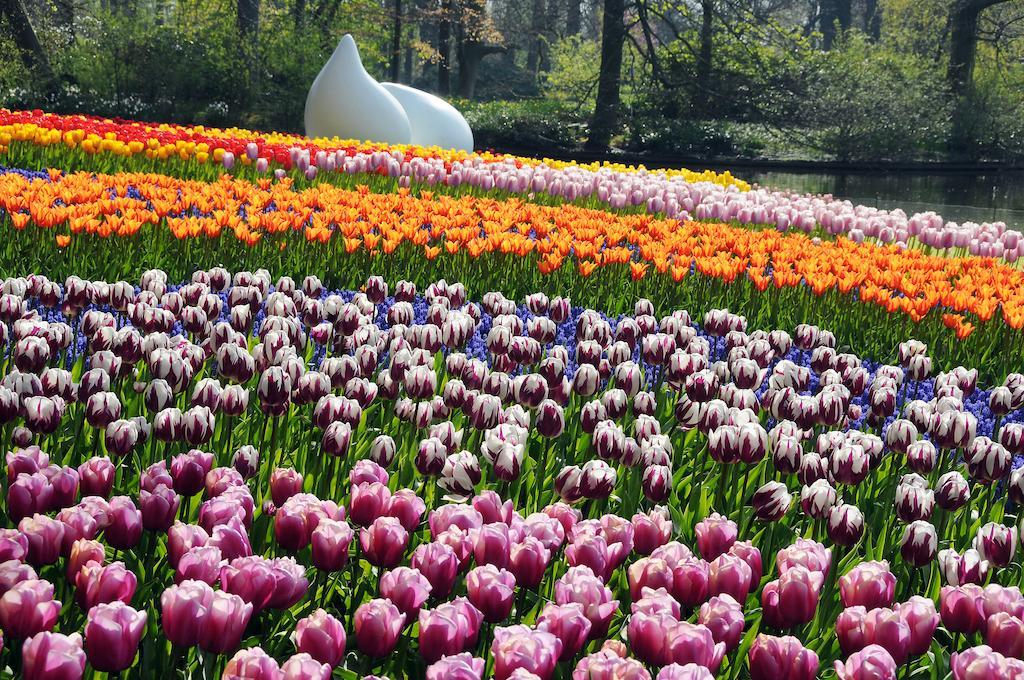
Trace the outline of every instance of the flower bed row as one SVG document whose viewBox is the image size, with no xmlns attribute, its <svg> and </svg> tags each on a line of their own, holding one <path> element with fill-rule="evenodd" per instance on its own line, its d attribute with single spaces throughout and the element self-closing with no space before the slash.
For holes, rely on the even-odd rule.
<svg viewBox="0 0 1024 680">
<path fill-rule="evenodd" d="M 929 348 L 908 338 L 885 366 L 836 349 L 834 334 L 814 326 L 755 331 L 741 316 L 715 309 L 695 325 L 687 312 L 636 299 L 631 313 L 613 318 L 537 292 L 517 302 L 491 291 L 472 303 L 463 284 L 437 281 L 424 289 L 371 276 L 360 291 L 328 291 L 315 275 L 301 280 L 215 268 L 174 286 L 161 271 L 146 271 L 137 285 L 70 278 L 62 286 L 39 274 L 0 283 L 0 326 L 8 348 L 0 381 L 0 419 L 10 439 L 0 538 L 0 616 L 6 665 L 26 678 L 80 678 L 85 668 L 143 678 L 173 672 L 230 678 L 387 677 L 472 678 L 811 678 L 832 665 L 840 679 L 894 679 L 950 670 L 956 680 L 1023 676 L 1024 608 L 1016 543 L 1024 492 L 1024 376 L 1011 374 L 997 386 L 978 386 L 978 371 L 962 367 L 936 374 Z"/>
<path fill-rule="evenodd" d="M 1013 348 L 1022 348 L 1019 329 L 1024 321 L 1024 273 L 992 259 L 943 257 L 846 240 L 828 241 L 772 231 L 755 232 L 722 224 L 684 223 L 641 215 L 620 215 L 568 205 L 551 207 L 515 200 L 419 195 L 403 190 L 385 195 L 324 184 L 295 188 L 290 180 L 250 182 L 225 176 L 214 182 L 187 181 L 154 174 L 98 175 L 7 171 L 0 175 L 0 218 L 15 229 L 2 255 L 9 271 L 42 265 L 55 275 L 79 272 L 116 279 L 141 266 L 165 267 L 180 275 L 221 262 L 274 266 L 286 272 L 302 272 L 312 257 L 341 285 L 353 286 L 375 267 L 394 277 L 422 275 L 424 254 L 432 271 L 489 286 L 514 281 L 516 296 L 543 287 L 575 296 L 583 302 L 600 301 L 609 312 L 629 308 L 629 295 L 645 294 L 702 311 L 724 304 L 762 324 L 828 323 L 846 341 L 879 358 L 891 353 L 892 335 L 916 324 L 915 335 L 930 343 L 950 343 L 944 362 L 976 362 L 989 378 L 1012 370 Z"/>
<path fill-rule="evenodd" d="M 654 171 L 615 165 L 583 165 L 497 155 L 399 147 L 393 148 L 274 134 L 264 136 L 244 130 L 219 130 L 104 120 L 86 117 L 0 110 L 0 151 L 9 146 L 7 164 L 39 168 L 55 167 L 73 170 L 148 171 L 179 174 L 186 179 L 213 179 L 220 168 L 244 169 L 247 177 L 290 171 L 311 181 L 326 178 L 344 185 L 378 176 L 382 185 L 421 186 L 457 193 L 489 194 L 493 192 L 583 204 L 588 207 L 641 210 L 673 219 L 734 222 L 746 226 L 766 226 L 780 230 L 837 235 L 953 255 L 970 254 L 1016 261 L 1024 248 L 1020 232 L 1000 222 L 956 224 L 930 211 L 909 216 L 902 210 L 887 211 L 826 197 L 750 188 L 727 172 Z"/>
</svg>

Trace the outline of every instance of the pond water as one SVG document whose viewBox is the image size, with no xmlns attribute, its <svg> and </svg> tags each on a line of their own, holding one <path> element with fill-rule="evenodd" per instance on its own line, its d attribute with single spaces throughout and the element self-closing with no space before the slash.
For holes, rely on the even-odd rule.
<svg viewBox="0 0 1024 680">
<path fill-rule="evenodd" d="M 1024 230 L 1024 171 L 1008 171 L 985 174 L 908 172 L 833 173 L 748 170 L 740 168 L 733 172 L 738 178 L 770 188 L 817 194 L 826 193 L 856 203 L 888 209 L 901 208 L 908 214 L 933 210 L 948 220 L 959 222 L 1003 221 L 1010 227 Z"/>
</svg>

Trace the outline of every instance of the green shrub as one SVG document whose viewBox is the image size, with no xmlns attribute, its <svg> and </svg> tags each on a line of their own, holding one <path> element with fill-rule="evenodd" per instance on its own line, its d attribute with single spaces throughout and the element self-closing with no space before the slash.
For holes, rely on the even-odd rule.
<svg viewBox="0 0 1024 680">
<path fill-rule="evenodd" d="M 540 152 L 569 150 L 580 146 L 586 131 L 586 118 L 584 113 L 577 112 L 556 102 L 539 100 L 527 100 L 516 102 L 501 101 L 480 103 L 458 101 L 454 104 L 462 111 L 473 131 L 477 147 L 485 148 L 513 148 Z"/>
</svg>

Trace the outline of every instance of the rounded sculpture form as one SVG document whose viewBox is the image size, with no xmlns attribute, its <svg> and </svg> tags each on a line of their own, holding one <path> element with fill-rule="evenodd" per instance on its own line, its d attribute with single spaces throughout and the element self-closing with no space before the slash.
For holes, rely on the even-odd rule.
<svg viewBox="0 0 1024 680">
<path fill-rule="evenodd" d="M 473 151 L 473 134 L 467 121 L 459 111 L 443 99 L 418 89 L 395 83 L 386 82 L 381 84 L 402 106 L 410 122 L 412 134 L 411 138 L 412 144 L 426 147 L 435 146 L 448 149 Z"/>
<path fill-rule="evenodd" d="M 361 62 L 357 47 L 351 35 L 346 34 L 311 86 L 305 106 L 305 126 L 307 137 L 334 137 L 381 142 L 392 144 L 409 144 L 412 140 L 412 130 L 409 119 L 400 103 L 382 86 L 367 73 Z"/>
</svg>

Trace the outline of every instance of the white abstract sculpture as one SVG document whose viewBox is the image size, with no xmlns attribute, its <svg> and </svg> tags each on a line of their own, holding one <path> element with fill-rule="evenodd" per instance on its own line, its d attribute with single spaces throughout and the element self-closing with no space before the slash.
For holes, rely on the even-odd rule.
<svg viewBox="0 0 1024 680">
<path fill-rule="evenodd" d="M 442 99 L 420 90 L 396 83 L 379 83 L 370 76 L 362 65 L 354 39 L 346 34 L 311 86 L 306 102 L 305 113 L 306 134 L 311 137 L 334 137 L 398 144 L 411 144 L 473 151 L 473 135 L 468 123 L 459 111 Z"/>
<path fill-rule="evenodd" d="M 399 102 L 367 73 L 361 62 L 355 42 L 351 35 L 346 34 L 311 86 L 306 102 L 305 113 L 306 134 L 311 137 L 338 137 L 346 139 L 366 140 L 396 144 L 411 143 L 412 135 L 409 119 Z"/>
<path fill-rule="evenodd" d="M 407 114 L 412 129 L 412 143 L 421 146 L 435 146 L 448 149 L 473 151 L 473 134 L 467 121 L 458 110 L 442 99 L 424 91 L 401 84 L 386 82 L 381 85 L 396 98 Z"/>
</svg>

